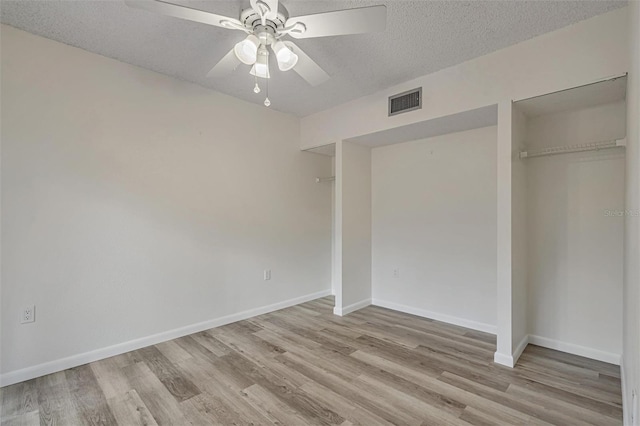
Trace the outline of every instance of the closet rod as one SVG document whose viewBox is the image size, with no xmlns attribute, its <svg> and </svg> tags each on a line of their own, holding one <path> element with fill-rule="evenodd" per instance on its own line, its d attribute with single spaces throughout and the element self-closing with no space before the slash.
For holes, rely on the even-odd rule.
<svg viewBox="0 0 640 426">
<path fill-rule="evenodd" d="M 586 144 L 561 147 L 556 147 L 548 148 L 536 151 L 524 151 L 520 152 L 519 156 L 521 159 L 535 157 L 553 155 L 576 152 L 595 151 L 599 150 L 626 146 L 626 139 L 618 139 L 616 140 L 606 141 Z"/>
<path fill-rule="evenodd" d="M 330 182 L 335 180 L 335 176 L 330 176 L 332 177 L 316 177 L 316 183 L 326 182 Z"/>
</svg>

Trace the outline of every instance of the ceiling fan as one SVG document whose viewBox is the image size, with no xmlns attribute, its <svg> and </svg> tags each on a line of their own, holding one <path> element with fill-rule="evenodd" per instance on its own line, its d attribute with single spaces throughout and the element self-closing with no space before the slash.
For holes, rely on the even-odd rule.
<svg viewBox="0 0 640 426">
<path fill-rule="evenodd" d="M 320 85 L 329 79 L 328 74 L 296 45 L 283 37 L 288 36 L 297 39 L 354 34 L 383 31 L 386 25 L 386 7 L 382 5 L 334 11 L 295 17 L 290 17 L 285 7 L 277 0 L 250 0 L 250 7 L 243 10 L 240 14 L 239 19 L 228 17 L 159 0 L 125 0 L 126 4 L 132 7 L 174 17 L 244 32 L 248 35 L 220 60 L 207 75 L 207 77 L 221 77 L 234 71 L 241 63 L 252 66 L 250 72 L 255 78 L 254 92 L 258 94 L 261 90 L 257 78 L 270 79 L 269 62 L 270 50 L 275 55 L 278 67 L 282 71 L 294 70 L 312 86 Z M 264 102 L 265 106 L 270 106 L 267 84 L 267 96 Z"/>
</svg>

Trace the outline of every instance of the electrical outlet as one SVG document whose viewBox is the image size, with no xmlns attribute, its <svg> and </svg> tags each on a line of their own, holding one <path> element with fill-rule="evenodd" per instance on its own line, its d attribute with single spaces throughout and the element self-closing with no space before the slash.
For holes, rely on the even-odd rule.
<svg viewBox="0 0 640 426">
<path fill-rule="evenodd" d="M 26 307 L 25 307 L 22 312 L 21 322 L 22 324 L 35 322 L 35 305 L 31 305 Z"/>
<path fill-rule="evenodd" d="M 394 278 L 399 278 L 400 276 L 400 270 L 399 268 L 395 268 L 393 271 L 393 274 Z"/>
<path fill-rule="evenodd" d="M 270 280 L 271 280 L 271 271 L 270 269 L 266 269 L 264 270 L 264 274 L 263 276 L 265 281 Z"/>
</svg>

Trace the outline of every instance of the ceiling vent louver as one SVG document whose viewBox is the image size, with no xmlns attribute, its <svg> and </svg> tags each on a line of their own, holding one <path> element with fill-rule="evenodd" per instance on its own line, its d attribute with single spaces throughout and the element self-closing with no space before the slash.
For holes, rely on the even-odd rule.
<svg viewBox="0 0 640 426">
<path fill-rule="evenodd" d="M 410 111 L 421 109 L 422 105 L 422 88 L 418 88 L 409 91 L 394 95 L 389 97 L 388 106 L 388 115 L 391 116 Z"/>
</svg>

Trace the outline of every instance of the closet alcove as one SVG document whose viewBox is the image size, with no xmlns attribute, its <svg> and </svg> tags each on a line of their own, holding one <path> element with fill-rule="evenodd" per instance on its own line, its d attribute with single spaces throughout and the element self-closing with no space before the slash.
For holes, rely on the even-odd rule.
<svg viewBox="0 0 640 426">
<path fill-rule="evenodd" d="M 320 177 L 319 185 L 333 185 L 332 289 L 336 297 L 335 314 L 342 315 L 372 304 L 418 315 L 497 335 L 494 361 L 513 368 L 529 343 L 619 365 L 622 342 L 622 304 L 626 110 L 626 76 L 620 77 L 518 101 L 511 101 L 381 131 L 309 150 L 334 157 L 334 176 Z"/>
<path fill-rule="evenodd" d="M 619 365 L 622 343 L 624 195 L 625 187 L 626 81 L 625 76 L 516 102 L 511 104 L 511 289 L 511 344 L 514 364 L 528 343 Z"/>
</svg>

